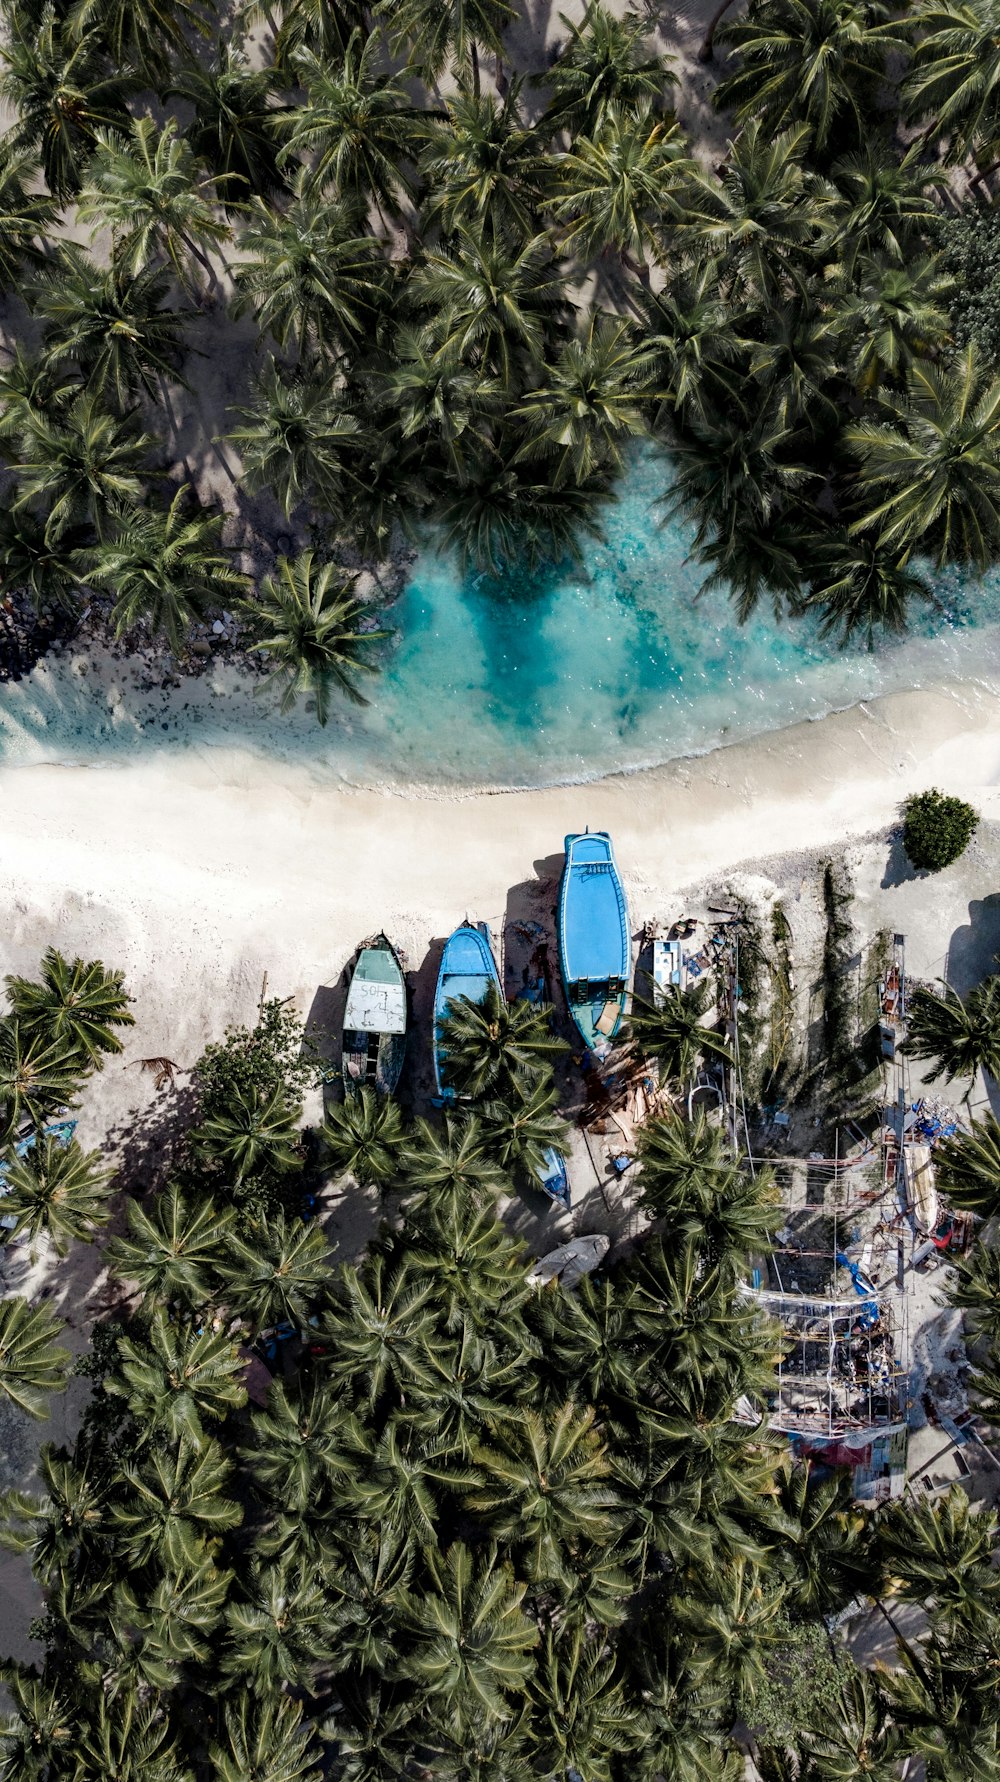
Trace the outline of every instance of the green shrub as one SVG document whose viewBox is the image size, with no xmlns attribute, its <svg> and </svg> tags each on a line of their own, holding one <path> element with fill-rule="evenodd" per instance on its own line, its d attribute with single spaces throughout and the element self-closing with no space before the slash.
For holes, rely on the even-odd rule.
<svg viewBox="0 0 1000 1782">
<path fill-rule="evenodd" d="M 907 856 L 914 867 L 934 871 L 944 868 L 962 855 L 978 824 L 978 813 L 968 804 L 957 798 L 946 795 L 934 788 L 907 799 L 904 809 L 903 841 Z"/>
</svg>

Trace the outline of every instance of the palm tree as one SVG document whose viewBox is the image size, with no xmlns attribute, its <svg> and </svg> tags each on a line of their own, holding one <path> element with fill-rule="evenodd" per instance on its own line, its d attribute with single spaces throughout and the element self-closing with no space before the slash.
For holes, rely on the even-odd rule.
<svg viewBox="0 0 1000 1782">
<path fill-rule="evenodd" d="M 551 1026 L 552 1008 L 547 1005 L 536 1005 L 521 997 L 508 1003 L 497 983 L 490 983 L 481 1002 L 462 996 L 453 998 L 438 1025 L 438 1042 L 445 1060 L 444 1073 L 448 1086 L 463 1098 L 503 1095 L 515 1088 L 524 1076 L 536 1073 L 541 1061 L 568 1051 L 567 1043 L 554 1037 Z"/>
<path fill-rule="evenodd" d="M 781 1218 L 773 1177 L 764 1169 L 751 1176 L 733 1156 L 721 1131 L 707 1125 L 702 1115 L 689 1124 L 672 1115 L 646 1124 L 639 1144 L 643 1163 L 639 1203 L 654 1217 L 663 1220 L 678 1251 L 687 1246 L 716 1269 L 739 1277 L 751 1255 L 767 1249 Z"/>
<path fill-rule="evenodd" d="M 985 1335 L 994 1348 L 1000 1341 L 1000 1252 L 979 1242 L 970 1255 L 955 1260 L 956 1277 L 949 1289 L 949 1303 L 961 1309 L 965 1315 L 966 1325 L 977 1335 Z M 979 1209 L 989 1218 L 1000 1200 L 996 1182 L 991 1183 L 987 1180 Z M 943 1171 L 939 1178 L 956 1204 L 969 1204 L 955 1193 L 949 1173 Z"/>
<path fill-rule="evenodd" d="M 176 1736 L 161 1710 L 156 1696 L 142 1702 L 132 1687 L 127 1687 L 108 1697 L 103 1690 L 96 1691 L 91 1714 L 77 1723 L 74 1758 L 85 1774 L 116 1778 L 116 1782 L 185 1782 Z"/>
<path fill-rule="evenodd" d="M 624 470 L 624 447 L 646 434 L 645 406 L 651 395 L 652 354 L 640 342 L 629 323 L 598 314 L 592 315 L 585 333 L 564 342 L 541 387 L 528 390 L 514 412 L 514 419 L 522 423 L 527 434 L 523 455 L 547 457 L 552 463 L 552 482 L 557 488 L 570 481 L 580 484 L 599 474 L 618 475 Z"/>
<path fill-rule="evenodd" d="M 269 1088 L 249 1084 L 235 1086 L 226 1107 L 202 1119 L 189 1136 L 196 1152 L 238 1186 L 250 1178 L 298 1171 L 302 1166 L 299 1126 L 302 1109 L 281 1087 Z"/>
<path fill-rule="evenodd" d="M 23 1297 L 10 1297 L 0 1301 L 0 1396 L 33 1418 L 42 1419 L 48 1414 L 48 1397 L 54 1392 L 66 1390 L 69 1351 L 55 1341 L 64 1327 L 48 1306 L 31 1307 Z"/>
<path fill-rule="evenodd" d="M 230 229 L 215 213 L 212 176 L 202 172 L 191 147 L 172 119 L 162 129 L 148 116 L 134 120 L 129 134 L 99 130 L 87 182 L 80 193 L 77 206 L 80 221 L 113 231 L 115 263 L 135 277 L 160 259 L 170 265 L 182 287 L 191 287 L 191 255 L 215 278 L 203 249 L 229 239 Z"/>
<path fill-rule="evenodd" d="M 452 475 L 460 476 L 473 456 L 488 449 L 490 424 L 506 407 L 503 381 L 466 362 L 454 341 L 438 348 L 430 324 L 425 329 L 403 328 L 394 337 L 392 364 L 377 373 L 377 395 L 388 425 L 400 428 L 404 440 L 412 440 L 440 454 Z"/>
<path fill-rule="evenodd" d="M 907 629 L 913 604 L 935 598 L 928 581 L 909 565 L 910 550 L 888 547 L 876 539 L 854 538 L 839 528 L 818 546 L 810 575 L 811 587 L 803 606 L 820 608 L 822 616 L 821 634 L 839 633 L 843 643 L 859 632 L 865 635 L 869 650 L 874 650 L 876 629 L 901 635 Z"/>
<path fill-rule="evenodd" d="M 455 1542 L 444 1555 L 433 1549 L 426 1556 L 429 1587 L 422 1594 L 407 1593 L 404 1609 L 414 1646 L 399 1668 L 435 1705 L 434 1711 L 459 1734 L 483 1717 L 503 1720 L 510 1715 L 512 1693 L 519 1696 L 532 1669 L 531 1650 L 538 1642 L 538 1631 L 522 1608 L 527 1586 L 516 1579 L 510 1566 L 497 1561 L 495 1546 L 489 1545 L 476 1556 L 462 1542 Z"/>
<path fill-rule="evenodd" d="M 581 249 L 587 255 L 613 252 L 635 266 L 644 284 L 650 279 L 648 261 L 661 259 L 664 225 L 680 216 L 679 194 L 693 170 L 677 122 L 648 106 L 636 112 L 613 105 L 594 138 L 580 137 L 561 163 L 560 190 L 550 206 L 562 225 L 562 237 L 567 245 Z"/>
<path fill-rule="evenodd" d="M 416 1122 L 403 1155 L 407 1186 L 432 1206 L 439 1202 L 447 1204 L 492 1205 L 498 1195 L 508 1190 L 508 1180 L 490 1155 L 483 1130 L 475 1117 L 446 1116 L 442 1128 L 423 1120 Z"/>
<path fill-rule="evenodd" d="M 110 1216 L 108 1188 L 115 1171 L 102 1167 L 99 1152 L 84 1153 L 74 1138 L 67 1147 L 50 1136 L 41 1135 L 23 1157 L 11 1156 L 4 1168 L 3 1205 L 5 1218 L 15 1219 L 14 1235 L 26 1233 L 34 1240 L 43 1232 L 51 1236 L 57 1255 L 64 1256 L 72 1239 L 92 1240 L 98 1227 L 107 1223 Z"/>
<path fill-rule="evenodd" d="M 329 720 L 331 696 L 335 691 L 357 706 L 368 703 L 358 686 L 356 676 L 377 673 L 377 667 L 366 659 L 366 649 L 389 635 L 382 629 L 361 633 L 357 625 L 364 608 L 350 593 L 355 577 L 328 563 L 314 569 L 314 553 L 308 550 L 294 560 L 279 558 L 277 574 L 263 577 L 257 600 L 248 609 L 262 634 L 251 647 L 267 654 L 273 664 L 268 679 L 279 687 L 281 712 L 289 712 L 299 696 L 314 698 L 317 721 L 324 726 Z"/>
<path fill-rule="evenodd" d="M 224 1701 L 224 1731 L 208 1752 L 216 1782 L 317 1782 L 322 1772 L 318 1766 L 321 1753 L 302 1705 L 286 1695 L 266 1696 L 261 1699 L 241 1689 Z"/>
<path fill-rule="evenodd" d="M 754 121 L 746 125 L 732 144 L 718 180 L 695 170 L 685 194 L 685 222 L 682 236 L 699 256 L 712 255 L 720 258 L 724 279 L 737 295 L 777 306 L 791 290 L 806 294 L 806 275 L 819 253 L 833 199 L 832 191 L 807 170 L 805 155 L 810 136 L 809 126 L 802 122 L 776 135 Z"/>
<path fill-rule="evenodd" d="M 49 1040 L 41 1034 L 25 1032 L 15 1015 L 0 1019 L 0 1103 L 4 1108 L 3 1141 L 13 1136 L 26 1119 L 36 1129 L 47 1117 L 72 1102 L 84 1075 L 78 1053 L 59 1042 Z"/>
<path fill-rule="evenodd" d="M 481 1129 L 486 1147 L 505 1174 L 521 1177 L 535 1183 L 547 1173 L 546 1152 L 552 1149 L 562 1150 L 567 1142 L 570 1129 L 558 1113 L 558 1092 L 545 1074 L 539 1073 L 533 1078 L 518 1079 L 503 1098 L 486 1102 L 481 1111 Z"/>
<path fill-rule="evenodd" d="M 37 981 L 10 974 L 4 979 L 10 1007 L 24 1033 L 65 1048 L 77 1056 L 83 1069 L 102 1069 L 105 1056 L 122 1053 L 123 1043 L 116 1029 L 130 1028 L 136 1023 L 129 1006 L 132 1000 L 125 990 L 124 973 L 106 968 L 101 960 L 66 959 L 57 949 L 50 946 L 43 956 Z"/>
<path fill-rule="evenodd" d="M 533 572 L 541 563 L 581 562 L 583 554 L 581 540 L 586 536 L 604 538 L 595 508 L 608 489 L 602 478 L 580 486 L 554 487 L 543 467 L 529 462 L 522 467 L 514 463 L 522 442 L 513 434 L 508 441 L 502 437 L 494 453 L 468 464 L 456 487 L 442 498 L 434 513 L 446 547 L 455 551 L 463 567 L 499 577 L 510 564 L 521 563 Z"/>
<path fill-rule="evenodd" d="M 918 34 L 913 59 L 902 85 L 902 107 L 909 122 L 927 122 L 927 137 L 947 137 L 956 157 L 994 146 L 1000 132 L 1000 16 L 994 0 L 977 5 L 957 3 L 953 0 L 924 0 L 911 17 Z"/>
<path fill-rule="evenodd" d="M 703 422 L 735 394 L 738 380 L 735 365 L 743 357 L 747 343 L 740 334 L 740 315 L 719 295 L 722 261 L 712 258 L 699 258 L 692 267 L 678 271 L 661 291 L 644 290 L 640 295 L 644 329 L 644 345 L 652 361 L 651 384 L 664 409 L 666 404 Z"/>
<path fill-rule="evenodd" d="M 901 55 L 907 48 L 906 40 L 880 0 L 756 0 L 745 16 L 727 25 L 717 35 L 738 53 L 738 68 L 715 89 L 714 102 L 722 109 L 734 109 L 739 124 L 753 119 L 769 134 L 803 122 L 811 126 L 815 147 L 821 153 L 848 128 L 857 140 L 863 140 L 870 112 L 863 99 L 874 92 L 884 73 L 887 54 Z"/>
<path fill-rule="evenodd" d="M 290 1566 L 280 1561 L 275 1566 L 259 1566 L 248 1582 L 246 1602 L 231 1602 L 227 1607 L 228 1640 L 223 1669 L 238 1687 L 264 1699 L 276 1699 L 281 1688 L 297 1691 L 310 1688 L 320 1662 L 327 1657 L 329 1614 L 326 1596 L 309 1568 Z"/>
<path fill-rule="evenodd" d="M 125 413 L 141 390 L 153 397 L 156 379 L 178 378 L 177 366 L 183 345 L 184 312 L 165 307 L 169 279 L 162 273 L 148 270 L 135 276 L 115 266 L 100 268 L 81 248 L 67 244 L 50 274 L 39 284 L 32 307 L 45 320 L 45 357 L 56 366 L 72 360 L 89 388 Z"/>
<path fill-rule="evenodd" d="M 675 80 L 666 57 L 649 53 L 640 23 L 634 16 L 618 17 L 597 0 L 590 0 L 580 23 L 562 19 L 571 34 L 555 63 L 535 80 L 552 92 L 546 122 L 573 137 L 596 138 L 613 110 L 628 116 L 661 104 L 666 90 Z"/>
<path fill-rule="evenodd" d="M 188 54 L 188 33 L 206 34 L 205 6 L 201 0 L 151 0 L 150 4 L 138 8 L 128 0 L 81 0 L 72 13 L 73 35 L 91 33 L 107 52 L 114 66 L 135 70 L 146 85 L 159 86 L 170 71 L 171 61 Z"/>
<path fill-rule="evenodd" d="M 939 212 L 929 191 L 941 180 L 934 167 L 921 159 L 917 145 L 900 158 L 897 145 L 876 134 L 855 152 L 839 157 L 830 171 L 840 199 L 831 219 L 834 245 L 843 265 L 844 275 L 849 280 L 855 259 L 860 255 L 875 256 L 888 263 L 902 265 L 918 242 L 926 238 Z"/>
<path fill-rule="evenodd" d="M 342 447 L 345 441 L 357 440 L 360 424 L 332 391 L 316 367 L 304 362 L 291 373 L 283 373 L 272 358 L 256 386 L 254 405 L 233 409 L 246 423 L 225 436 L 236 446 L 242 460 L 242 485 L 252 493 L 270 491 L 280 503 L 287 519 L 302 501 L 309 500 L 332 512 L 343 480 Z"/>
<path fill-rule="evenodd" d="M 422 205 L 424 232 L 437 223 L 446 236 L 461 227 L 495 237 L 506 232 L 525 239 L 538 233 L 539 215 L 548 182 L 548 165 L 538 133 L 523 123 L 520 107 L 521 82 L 514 80 L 501 97 L 472 94 L 463 87 L 448 101 L 446 121 L 431 126 L 419 170 L 428 190 Z"/>
<path fill-rule="evenodd" d="M 648 1730 L 642 1706 L 627 1698 L 621 1666 L 600 1632 L 590 1636 L 579 1626 L 546 1634 L 532 1683 L 533 1721 L 533 1746 L 542 1773 L 561 1777 L 576 1774 L 585 1775 L 589 1782 L 608 1782 L 620 1772 L 614 1756 L 636 1751 L 645 1744 Z"/>
<path fill-rule="evenodd" d="M 61 202 L 71 197 L 78 189 L 99 130 L 124 126 L 128 122 L 124 102 L 133 83 L 110 72 L 99 36 L 91 30 L 78 37 L 60 11 L 50 3 L 37 10 L 33 7 L 12 9 L 8 42 L 0 53 L 6 71 L 0 77 L 0 95 L 10 107 L 16 119 L 5 140 L 12 154 L 37 153 L 50 194 Z"/>
<path fill-rule="evenodd" d="M 400 0 L 393 10 L 390 29 L 390 41 L 395 53 L 406 44 L 410 49 L 410 65 L 417 68 L 424 76 L 436 82 L 451 62 L 460 75 L 467 63 L 471 69 L 473 93 L 480 91 L 479 48 L 487 48 L 499 59 L 502 53 L 502 32 L 517 14 L 508 0 Z"/>
<path fill-rule="evenodd" d="M 349 1267 L 340 1272 L 322 1317 L 319 1334 L 328 1351 L 323 1363 L 335 1385 L 349 1385 L 360 1401 L 373 1407 L 387 1390 L 409 1381 L 416 1369 L 422 1369 L 420 1346 L 422 1338 L 433 1333 L 436 1322 L 430 1304 L 433 1286 L 432 1278 L 419 1279 L 406 1263 L 396 1267 L 383 1255 L 375 1251 L 360 1271 Z"/>
<path fill-rule="evenodd" d="M 703 1017 L 714 1000 L 707 981 L 702 980 L 683 989 L 673 984 L 656 993 L 654 1001 L 648 1002 L 636 996 L 633 1000 L 630 1029 L 636 1052 L 643 1058 L 656 1060 L 662 1080 L 685 1087 L 693 1077 L 701 1059 L 707 1057 L 725 1064 L 732 1064 L 732 1052 L 717 1027 L 705 1024 Z"/>
<path fill-rule="evenodd" d="M 303 196 L 303 178 L 296 180 L 294 201 L 278 215 L 257 197 L 248 206 L 248 220 L 239 239 L 243 257 L 234 268 L 235 283 L 240 294 L 234 312 L 237 316 L 252 308 L 261 331 L 270 333 L 283 349 L 293 345 L 303 359 L 311 345 L 341 351 L 354 347 L 374 328 L 386 282 L 386 265 L 381 247 L 364 232 L 364 217 L 353 202 L 316 203 Z"/>
<path fill-rule="evenodd" d="M 957 1206 L 989 1219 L 1000 1209 L 1000 1125 L 992 1113 L 987 1113 L 982 1121 L 973 1120 L 968 1130 L 941 1141 L 935 1153 L 936 1171 L 949 1199 Z"/>
<path fill-rule="evenodd" d="M 706 1568 L 705 1575 L 699 1577 L 697 1592 L 671 1598 L 671 1609 L 679 1628 L 692 1642 L 692 1680 L 715 1676 L 727 1683 L 735 1699 L 751 1703 L 766 1674 L 767 1650 L 779 1640 L 783 1592 L 765 1567 L 739 1556 L 724 1565 Z"/>
<path fill-rule="evenodd" d="M 220 1421 L 231 1411 L 245 1404 L 247 1395 L 242 1379 L 246 1364 L 235 1345 L 223 1332 L 170 1322 L 164 1308 L 156 1307 L 148 1324 L 148 1340 L 126 1336 L 119 1339 L 120 1373 L 107 1378 L 106 1391 L 124 1399 L 150 1439 L 161 1433 L 172 1442 L 189 1441 L 196 1449 L 204 1442 L 203 1418 Z"/>
<path fill-rule="evenodd" d="M 797 1729 L 797 1740 L 819 1782 L 895 1782 L 900 1773 L 902 1743 L 898 1729 L 894 1727 L 886 1704 L 868 1673 L 855 1669 L 842 1685 L 839 1696 L 833 1704 L 826 1702 L 811 1724 Z"/>
<path fill-rule="evenodd" d="M 285 1323 L 305 1327 L 330 1277 L 330 1264 L 326 1238 L 320 1227 L 278 1214 L 269 1221 L 265 1231 L 257 1230 L 246 1240 L 234 1231 L 230 1238 L 227 1257 L 219 1267 L 228 1298 L 241 1317 L 258 1332 Z"/>
<path fill-rule="evenodd" d="M 546 236 L 539 235 L 512 245 L 458 228 L 450 249 L 427 253 L 411 278 L 409 288 L 414 305 L 432 315 L 441 346 L 452 345 L 461 357 L 497 376 L 503 388 L 515 387 L 521 364 L 542 360 L 547 339 L 559 326 L 567 310 L 558 264 L 553 260 Z"/>
<path fill-rule="evenodd" d="M 405 1133 L 404 1123 L 398 1107 L 391 1097 L 379 1097 L 370 1085 L 364 1084 L 356 1094 L 348 1095 L 342 1104 L 330 1109 L 320 1133 L 334 1173 L 350 1173 L 361 1186 L 376 1186 L 382 1193 L 400 1182 L 401 1156 Z"/>
<path fill-rule="evenodd" d="M 949 336 L 950 320 L 945 304 L 955 288 L 951 278 L 939 270 L 939 260 L 915 257 L 906 267 L 859 255 L 854 261 L 850 287 L 836 305 L 836 320 L 853 338 L 852 370 L 861 391 L 869 394 L 881 383 L 900 384 L 915 359 L 936 356 Z"/>
<path fill-rule="evenodd" d="M 886 543 L 931 550 L 939 564 L 948 561 L 969 563 L 982 572 L 993 559 L 1000 539 L 1000 379 L 990 382 L 982 376 L 971 344 L 952 369 L 918 362 L 910 367 L 906 398 L 887 398 L 887 405 L 897 416 L 894 422 L 860 421 L 844 429 L 845 444 L 862 466 L 862 487 L 871 489 L 876 504 L 851 525 L 852 533 L 874 529 Z"/>
<path fill-rule="evenodd" d="M 843 336 L 833 317 L 820 311 L 811 300 L 792 297 L 779 313 L 771 314 L 758 326 L 763 338 L 750 345 L 748 376 L 761 384 L 766 404 L 790 426 L 802 427 L 818 439 L 829 437 L 836 427 L 838 412 L 833 393 L 840 378 Z"/>
<path fill-rule="evenodd" d="M 0 140 L 0 288 L 9 291 L 17 289 L 27 267 L 44 264 L 48 228 L 54 222 L 57 206 L 52 198 L 30 189 L 37 175 L 37 158 L 30 150 L 16 148 L 9 139 Z"/>
<path fill-rule="evenodd" d="M 929 1082 L 939 1075 L 970 1080 L 964 1100 L 969 1100 L 976 1075 L 983 1069 L 1000 1082 L 1000 976 L 989 976 L 971 990 L 964 1001 L 952 987 L 942 982 L 942 994 L 920 986 L 913 992 L 910 1001 L 904 1050 L 909 1057 L 933 1061 L 932 1068 L 922 1081 Z"/>
<path fill-rule="evenodd" d="M 164 1559 L 240 1525 L 243 1513 L 239 1505 L 223 1494 L 233 1470 L 218 1442 L 211 1438 L 196 1447 L 182 1440 L 174 1450 L 154 1451 L 140 1464 L 130 1461 L 121 1468 L 109 1516 L 132 1563 L 140 1566 L 157 1557 Z"/>
<path fill-rule="evenodd" d="M 280 84 L 274 68 L 252 68 L 242 43 L 219 37 L 211 63 L 206 66 L 199 60 L 182 65 L 171 90 L 194 107 L 194 118 L 186 133 L 195 158 L 209 167 L 218 182 L 220 200 L 228 209 L 255 195 L 268 200 L 283 190 L 285 181 L 278 165 L 277 123 L 282 109 L 273 102 Z"/>
<path fill-rule="evenodd" d="M 296 1513 L 306 1515 L 324 1483 L 341 1482 L 358 1467 L 361 1432 L 358 1423 L 324 1380 L 298 1379 L 292 1382 L 276 1380 L 269 1392 L 266 1410 L 255 1414 L 253 1422 L 254 1448 L 241 1451 L 265 1497 Z"/>
<path fill-rule="evenodd" d="M 426 129 L 424 112 L 411 104 L 404 84 L 385 73 L 379 35 L 357 30 L 335 62 L 326 62 L 309 50 L 303 50 L 294 58 L 296 80 L 307 92 L 307 104 L 282 113 L 276 122 L 288 139 L 278 158 L 282 167 L 304 158 L 308 168 L 298 186 L 307 201 L 321 195 L 363 208 L 370 202 L 393 215 L 409 185 L 401 163 L 416 160 Z"/>
<path fill-rule="evenodd" d="M 81 585 L 87 581 L 89 558 L 85 542 L 88 535 L 84 528 L 64 534 L 50 544 L 46 542 L 44 523 L 25 508 L 13 513 L 9 508 L 0 513 L 0 598 L 16 590 L 27 594 L 36 612 L 42 614 L 56 610 L 74 614 L 81 604 Z"/>
<path fill-rule="evenodd" d="M 545 1416 L 530 1408 L 506 1414 L 472 1450 L 472 1462 L 482 1481 L 464 1495 L 465 1506 L 487 1517 L 491 1534 L 521 1549 L 521 1562 L 532 1582 L 559 1579 L 564 1547 L 573 1548 L 585 1539 L 605 1546 L 622 1529 L 621 1498 L 612 1480 L 610 1461 L 591 1408 L 581 1411 L 570 1401 Z"/>
<path fill-rule="evenodd" d="M 114 516 L 110 534 L 98 546 L 87 578 L 96 586 L 110 589 L 114 596 L 112 619 L 119 638 L 142 622 L 167 639 L 172 649 L 180 652 L 187 627 L 204 616 L 207 609 L 239 599 L 246 591 L 247 580 L 217 548 L 225 517 L 220 511 L 192 506 L 190 485 L 185 484 L 175 493 L 169 507 L 119 508 Z"/>
<path fill-rule="evenodd" d="M 937 1503 L 917 1502 L 896 1505 L 879 1529 L 881 1552 L 899 1594 L 906 1600 L 922 1603 L 933 1600 L 936 1627 L 989 1637 L 1000 1605 L 1000 1574 L 994 1565 L 1000 1541 L 1000 1527 L 993 1509 L 973 1509 L 961 1488 L 954 1487 Z"/>
<path fill-rule="evenodd" d="M 117 1274 L 137 1287 L 147 1305 L 170 1305 L 177 1301 L 195 1311 L 218 1297 L 218 1269 L 227 1251 L 234 1214 L 228 1209 L 218 1209 L 210 1199 L 199 1196 L 196 1202 L 189 1201 L 176 1183 L 171 1183 L 159 1194 L 149 1211 L 132 1197 L 126 1202 L 130 1236 L 114 1236 L 107 1248 L 107 1261 Z"/>
<path fill-rule="evenodd" d="M 19 442 L 19 459 L 13 466 L 21 490 L 13 506 L 34 505 L 46 511 L 45 536 L 49 544 L 76 525 L 91 524 L 102 537 L 108 528 L 110 515 L 124 506 L 140 503 L 144 490 L 144 464 L 151 438 L 139 432 L 134 412 L 118 417 L 102 408 L 95 392 L 87 391 L 77 397 L 64 415 L 50 421 L 42 416 L 28 419 Z"/>
</svg>

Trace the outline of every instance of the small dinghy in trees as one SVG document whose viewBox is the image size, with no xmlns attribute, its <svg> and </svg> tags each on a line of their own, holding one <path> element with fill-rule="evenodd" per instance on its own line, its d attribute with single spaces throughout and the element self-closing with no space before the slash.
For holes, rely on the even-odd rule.
<svg viewBox="0 0 1000 1782">
<path fill-rule="evenodd" d="M 433 1013 L 433 1054 L 437 1095 L 442 1105 L 451 1106 L 457 1101 L 456 1091 L 446 1084 L 446 1052 L 442 1043 L 441 1024 L 448 1012 L 450 1003 L 463 996 L 476 1005 L 483 1001 L 492 982 L 502 994 L 502 987 L 486 923 L 472 924 L 466 921 L 456 929 L 445 943 L 436 984 Z"/>
<path fill-rule="evenodd" d="M 598 1061 L 607 1057 L 622 1021 L 631 966 L 631 949 L 626 901 L 610 838 L 606 832 L 588 832 L 565 837 L 565 862 L 560 888 L 558 914 L 560 964 L 569 1011 L 586 1047 Z"/>
<path fill-rule="evenodd" d="M 354 1094 L 367 1084 L 383 1094 L 390 1094 L 398 1083 L 405 1055 L 407 1018 L 405 981 L 399 958 L 388 939 L 381 933 L 360 949 L 350 981 L 344 1018 L 342 1057 L 342 1073 L 346 1094 Z"/>
</svg>

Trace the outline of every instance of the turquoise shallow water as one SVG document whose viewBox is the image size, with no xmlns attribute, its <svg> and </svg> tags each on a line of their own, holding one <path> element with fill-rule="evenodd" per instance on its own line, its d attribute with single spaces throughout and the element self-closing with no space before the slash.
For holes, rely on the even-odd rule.
<svg viewBox="0 0 1000 1782">
<path fill-rule="evenodd" d="M 815 624 L 777 623 L 764 611 L 740 629 L 723 590 L 698 595 L 704 572 L 689 557 L 691 528 L 661 525 L 659 501 L 670 471 L 663 460 L 648 453 L 638 460 L 604 516 L 607 543 L 586 545 L 586 568 L 511 575 L 501 583 L 460 576 L 454 563 L 425 548 L 404 593 L 387 617 L 398 632 L 368 711 L 346 714 L 322 732 L 305 710 L 282 720 L 269 703 L 225 682 L 212 701 L 175 695 L 149 701 L 120 686 L 111 705 L 98 679 L 49 673 L 0 692 L 0 758 L 77 760 L 179 746 L 236 745 L 306 760 L 316 768 L 355 781 L 391 778 L 513 785 L 585 778 L 698 752 L 892 691 L 956 676 L 969 681 L 1000 668 L 1000 577 L 966 588 L 955 577 L 938 585 L 944 612 L 922 618 L 918 634 L 870 654 L 860 645 L 844 649 L 820 640 Z"/>
</svg>

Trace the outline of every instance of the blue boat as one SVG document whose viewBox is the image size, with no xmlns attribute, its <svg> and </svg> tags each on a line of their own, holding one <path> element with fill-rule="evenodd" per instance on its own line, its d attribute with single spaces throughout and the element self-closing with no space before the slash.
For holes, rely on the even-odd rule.
<svg viewBox="0 0 1000 1782">
<path fill-rule="evenodd" d="M 566 1162 L 564 1156 L 555 1147 L 548 1147 L 543 1154 L 544 1170 L 537 1173 L 536 1180 L 543 1192 L 568 1210 L 571 1204 Z"/>
<path fill-rule="evenodd" d="M 473 924 L 465 922 L 454 931 L 445 944 L 438 973 L 433 1007 L 433 1047 L 435 1080 L 440 1103 L 447 1106 L 456 1103 L 457 1093 L 443 1082 L 444 1051 L 441 1042 L 440 1025 L 451 1002 L 463 996 L 475 1003 L 482 1003 L 491 982 L 502 992 L 501 981 L 490 943 L 488 929 L 485 923 Z"/>
<path fill-rule="evenodd" d="M 600 1061 L 608 1055 L 622 1021 L 631 966 L 631 948 L 627 908 L 610 836 L 605 832 L 588 832 L 565 837 L 565 863 L 560 887 L 558 917 L 560 964 L 569 1011 L 587 1049 Z"/>
</svg>

